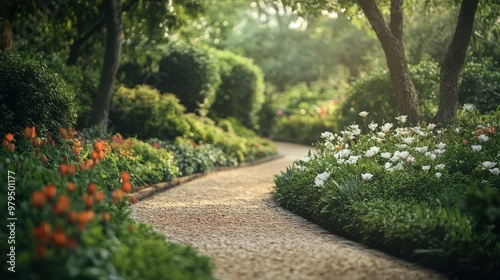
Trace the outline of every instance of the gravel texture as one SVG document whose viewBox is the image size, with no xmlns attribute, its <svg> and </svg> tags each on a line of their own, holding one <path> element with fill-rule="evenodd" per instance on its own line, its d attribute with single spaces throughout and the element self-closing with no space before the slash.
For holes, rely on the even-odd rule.
<svg viewBox="0 0 500 280">
<path fill-rule="evenodd" d="M 272 197 L 274 175 L 280 173 L 296 159 L 306 155 L 310 147 L 285 143 L 276 143 L 279 153 L 285 156 L 278 159 L 257 165 L 213 173 L 206 176 L 170 189 L 143 200 L 133 206 L 135 219 L 153 225 L 155 229 L 163 233 L 171 240 L 185 244 L 189 244 L 211 257 L 215 265 L 214 275 L 221 279 L 396 279 L 445 279 L 443 275 L 423 268 L 415 264 L 402 261 L 332 234 L 300 217 L 278 206 Z"/>
</svg>

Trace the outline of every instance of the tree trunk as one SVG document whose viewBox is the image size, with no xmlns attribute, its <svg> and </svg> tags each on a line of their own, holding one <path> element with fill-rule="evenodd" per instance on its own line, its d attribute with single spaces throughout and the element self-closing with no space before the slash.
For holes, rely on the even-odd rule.
<svg viewBox="0 0 500 280">
<path fill-rule="evenodd" d="M 418 104 L 416 91 L 412 80 L 410 76 L 408 65 L 405 54 L 404 47 L 402 40 L 403 24 L 403 19 L 402 0 L 391 0 L 391 19 L 390 28 L 387 24 L 382 14 L 373 0 L 358 0 L 358 4 L 361 8 L 367 17 L 381 44 L 385 54 L 393 86 L 396 93 L 396 99 L 399 113 L 408 116 L 408 122 L 411 124 L 416 124 L 421 120 L 421 116 Z"/>
<path fill-rule="evenodd" d="M 467 50 L 472 32 L 475 14 L 478 4 L 478 0 L 463 0 L 461 6 L 458 20 L 454 36 L 441 67 L 440 74 L 440 98 L 438 111 L 434 119 L 435 122 L 445 127 L 455 122 L 456 118 L 458 98 L 458 81 L 460 72 L 465 60 Z"/>
<path fill-rule="evenodd" d="M 92 125 L 101 125 L 105 132 L 107 129 L 109 111 L 116 75 L 119 65 L 121 53 L 123 28 L 121 16 L 122 14 L 122 7 L 121 0 L 104 0 L 104 12 L 106 27 L 106 39 L 105 54 L 99 86 L 93 105 L 90 123 Z"/>
<path fill-rule="evenodd" d="M 0 25 L 0 51 L 4 51 L 8 50 L 12 48 L 12 43 L 13 39 L 12 28 L 10 21 L 8 18 L 3 18 Z"/>
</svg>

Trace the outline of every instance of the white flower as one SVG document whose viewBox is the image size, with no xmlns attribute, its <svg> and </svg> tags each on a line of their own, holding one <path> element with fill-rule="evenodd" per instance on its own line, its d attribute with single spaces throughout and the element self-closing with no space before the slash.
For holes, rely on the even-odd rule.
<svg viewBox="0 0 500 280">
<path fill-rule="evenodd" d="M 393 155 L 392 154 L 388 152 L 385 152 L 381 154 L 381 157 L 388 159 L 389 158 Z"/>
<path fill-rule="evenodd" d="M 403 164 L 404 163 L 400 162 L 392 169 L 397 170 L 402 170 L 403 168 Z"/>
<path fill-rule="evenodd" d="M 436 159 L 437 155 L 432 153 L 428 153 L 430 154 L 428 155 L 431 160 L 434 161 Z"/>
<path fill-rule="evenodd" d="M 430 130 L 433 130 L 436 126 L 437 125 L 433 123 L 429 123 L 431 124 L 428 124 L 427 128 Z"/>
<path fill-rule="evenodd" d="M 298 166 L 297 164 L 296 169 L 300 171 L 304 171 L 306 168 L 306 167 L 299 165 Z"/>
<path fill-rule="evenodd" d="M 410 144 L 414 142 L 415 138 L 411 137 L 407 137 L 409 138 L 404 138 L 402 139 L 404 143 L 405 142 L 406 144 Z"/>
<path fill-rule="evenodd" d="M 404 151 L 399 153 L 399 157 L 402 159 L 407 159 L 409 155 L 409 152 L 408 151 Z"/>
<path fill-rule="evenodd" d="M 325 172 L 318 174 L 315 179 L 315 187 L 323 187 L 325 182 L 324 182 L 330 175 L 330 173 L 328 172 Z"/>
<path fill-rule="evenodd" d="M 424 153 L 428 151 L 428 146 L 423 146 L 425 147 L 416 147 L 415 149 L 417 152 Z"/>
<path fill-rule="evenodd" d="M 383 138 L 384 138 L 386 134 L 383 132 L 378 132 L 377 135 L 378 137 Z"/>
<path fill-rule="evenodd" d="M 495 167 L 496 165 L 496 163 L 494 162 L 486 161 L 482 163 L 484 169 L 490 169 Z"/>
<path fill-rule="evenodd" d="M 369 158 L 373 157 L 375 154 L 373 150 L 372 152 L 371 148 L 370 150 L 368 150 L 365 152 L 365 156 Z"/>
<path fill-rule="evenodd" d="M 363 111 L 358 114 L 362 117 L 367 117 L 367 116 L 369 113 L 370 112 Z"/>
<path fill-rule="evenodd" d="M 321 133 L 321 138 L 323 138 L 331 141 L 335 139 L 334 135 L 332 134 L 334 133 L 328 132 L 325 132 Z"/>
<path fill-rule="evenodd" d="M 435 149 L 433 153 L 437 155 L 443 154 L 446 150 L 442 149 Z"/>
<path fill-rule="evenodd" d="M 415 162 L 415 158 L 413 157 L 409 157 L 411 156 L 407 157 L 407 159 L 406 159 L 409 164 L 411 164 Z"/>
<path fill-rule="evenodd" d="M 305 162 L 306 163 L 308 163 L 311 159 L 311 158 L 307 156 L 304 157 L 298 160 Z"/>
<path fill-rule="evenodd" d="M 489 169 L 490 172 L 494 175 L 499 175 L 500 173 L 500 169 L 498 168 L 492 168 L 494 169 Z"/>
<path fill-rule="evenodd" d="M 362 173 L 361 176 L 364 181 L 368 181 L 371 180 L 374 175 L 369 173 Z"/>
<path fill-rule="evenodd" d="M 406 144 L 396 144 L 396 147 L 399 149 L 403 149 L 409 146 Z"/>
<path fill-rule="evenodd" d="M 393 124 L 391 123 L 388 123 L 384 124 L 381 128 L 382 131 L 386 133 L 393 127 Z"/>
<path fill-rule="evenodd" d="M 481 151 L 482 150 L 482 146 L 480 145 L 471 145 L 472 150 L 475 151 Z"/>
<path fill-rule="evenodd" d="M 445 164 L 439 164 L 435 166 L 435 169 L 438 170 L 443 170 L 445 168 Z"/>
<path fill-rule="evenodd" d="M 435 175 L 438 179 L 439 178 L 442 176 L 442 173 L 438 172 L 436 172 Z"/>
<path fill-rule="evenodd" d="M 373 154 L 377 154 L 380 150 L 380 148 L 376 146 L 373 146 L 369 149 L 375 153 Z"/>
<path fill-rule="evenodd" d="M 474 105 L 469 103 L 468 104 L 464 104 L 463 106 L 463 110 L 464 109 L 469 112 L 473 110 L 474 109 Z"/>
<path fill-rule="evenodd" d="M 395 119 L 402 123 L 405 123 L 407 119 L 407 115 L 402 115 L 398 117 L 395 117 Z"/>
<path fill-rule="evenodd" d="M 456 127 L 458 128 L 455 128 L 455 132 L 458 133 L 460 133 L 460 129 L 461 131 L 460 127 Z"/>
<path fill-rule="evenodd" d="M 375 130 L 378 126 L 378 124 L 377 123 L 373 123 L 373 122 L 368 125 L 368 126 L 370 130 L 375 131 Z"/>
<path fill-rule="evenodd" d="M 399 156 L 394 156 L 389 159 L 393 162 L 396 162 L 400 159 Z"/>
<path fill-rule="evenodd" d="M 352 164 L 356 164 L 360 157 L 361 156 L 350 156 L 348 160 L 347 159 L 347 163 Z"/>
<path fill-rule="evenodd" d="M 386 170 L 387 170 L 391 169 L 392 165 L 390 162 L 386 162 L 384 166 Z"/>
<path fill-rule="evenodd" d="M 422 169 L 423 171 L 427 171 L 430 170 L 430 165 L 425 165 L 427 166 L 423 166 Z"/>
<path fill-rule="evenodd" d="M 489 137 L 483 134 L 482 134 L 478 136 L 478 138 L 480 141 L 481 142 L 485 142 L 489 140 Z"/>
<path fill-rule="evenodd" d="M 443 150 L 446 146 L 447 145 L 441 142 L 437 145 L 437 148 L 442 150 L 442 148 Z"/>
</svg>

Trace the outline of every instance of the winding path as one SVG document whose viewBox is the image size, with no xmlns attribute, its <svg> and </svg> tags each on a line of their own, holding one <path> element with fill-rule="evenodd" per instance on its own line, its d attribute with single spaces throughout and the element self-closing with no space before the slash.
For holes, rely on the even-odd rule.
<svg viewBox="0 0 500 280">
<path fill-rule="evenodd" d="M 298 158 L 307 155 L 308 147 L 284 143 L 276 143 L 282 158 L 253 166 L 240 168 L 214 173 L 155 195 L 134 205 L 135 219 L 151 224 L 158 230 L 174 241 L 194 246 L 202 253 L 209 255 L 215 264 L 214 274 L 222 280 L 243 279 L 384 279 L 443 279 L 443 276 L 410 263 L 401 261 L 329 233 L 321 228 L 279 207 L 272 198 L 274 174 L 278 174 Z"/>
</svg>

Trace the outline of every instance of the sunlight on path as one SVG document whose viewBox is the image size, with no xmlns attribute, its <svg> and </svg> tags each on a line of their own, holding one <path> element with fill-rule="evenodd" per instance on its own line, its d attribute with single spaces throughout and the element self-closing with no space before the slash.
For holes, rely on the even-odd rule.
<svg viewBox="0 0 500 280">
<path fill-rule="evenodd" d="M 386 255 L 329 233 L 315 225 L 279 207 L 272 199 L 274 175 L 280 173 L 296 159 L 306 155 L 310 147 L 284 143 L 277 143 L 278 150 L 285 157 L 258 165 L 215 173 L 158 194 L 135 205 L 136 219 L 140 221 L 153 224 L 156 229 L 175 241 L 192 245 L 202 253 L 209 255 L 215 263 L 215 275 L 221 279 L 379 279 L 439 279 L 444 277 L 436 273 L 421 268 L 413 264 L 397 260 Z"/>
</svg>

